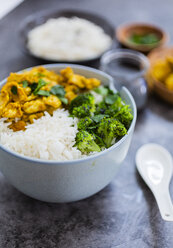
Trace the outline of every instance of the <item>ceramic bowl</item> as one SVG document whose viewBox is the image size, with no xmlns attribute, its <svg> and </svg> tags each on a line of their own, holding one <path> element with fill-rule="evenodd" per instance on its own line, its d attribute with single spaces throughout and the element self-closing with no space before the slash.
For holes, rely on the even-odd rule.
<svg viewBox="0 0 173 248">
<path fill-rule="evenodd" d="M 88 197 L 98 192 L 111 182 L 127 154 L 131 142 L 136 120 L 136 106 L 132 96 L 126 88 L 122 88 L 120 93 L 125 102 L 130 105 L 134 117 L 128 132 L 124 137 L 111 147 L 101 152 L 85 158 L 72 161 L 59 162 L 53 161 L 48 161 L 26 157 L 24 156 L 9 150 L 0 144 L 0 170 L 10 183 L 20 191 L 29 196 L 39 200 L 56 203 L 77 201 Z M 71 66 L 75 73 L 78 73 L 87 77 L 95 77 L 102 81 L 102 85 L 108 85 L 113 89 L 113 79 L 105 73 L 98 70 L 83 66 L 68 64 L 53 64 L 51 65 L 44 65 L 45 68 L 58 72 L 64 67 Z M 6 79 L 1 82 L 1 87 L 6 81 Z"/>
<path fill-rule="evenodd" d="M 109 35 L 112 40 L 112 44 L 107 50 L 113 45 L 116 46 L 115 41 L 115 29 L 113 25 L 107 20 L 103 17 L 95 13 L 84 11 L 64 9 L 65 10 L 61 10 L 57 9 L 59 10 L 50 11 L 46 10 L 47 11 L 42 11 L 35 13 L 28 17 L 24 20 L 23 21 L 19 28 L 19 39 L 20 47 L 24 53 L 33 57 L 34 57 L 42 63 L 52 63 L 59 62 L 66 63 L 64 62 L 70 63 L 85 64 L 94 63 L 98 62 L 101 56 L 105 51 L 95 57 L 78 60 L 64 61 L 66 60 L 54 60 L 34 55 L 27 47 L 28 33 L 34 28 L 46 22 L 48 19 L 53 18 L 65 17 L 68 18 L 76 17 L 80 18 L 85 19 L 101 27 L 107 35 Z"/>
<path fill-rule="evenodd" d="M 159 27 L 156 26 L 151 24 L 143 23 L 129 23 L 121 25 L 117 28 L 116 35 L 117 39 L 120 43 L 126 47 L 142 52 L 146 53 L 157 47 L 158 47 L 162 46 L 168 42 L 168 34 Z M 160 39 L 158 42 L 151 44 L 137 44 L 131 41 L 130 40 L 131 35 L 135 33 L 136 34 L 141 34 L 152 33 L 156 34 L 159 38 Z"/>
</svg>

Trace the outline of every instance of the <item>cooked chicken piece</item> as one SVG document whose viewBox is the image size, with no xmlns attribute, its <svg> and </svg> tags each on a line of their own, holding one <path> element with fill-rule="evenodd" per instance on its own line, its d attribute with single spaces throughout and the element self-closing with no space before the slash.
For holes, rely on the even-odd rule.
<svg viewBox="0 0 173 248">
<path fill-rule="evenodd" d="M 25 130 L 26 128 L 25 129 L 26 123 L 24 121 L 20 120 L 17 122 L 11 122 L 13 123 L 8 126 L 8 127 L 14 131 L 15 132 L 16 131 Z"/>
<path fill-rule="evenodd" d="M 54 95 L 51 95 L 47 97 L 43 97 L 43 100 L 45 104 L 53 107 L 56 109 L 60 107 L 61 106 L 61 102 L 58 97 Z"/>
<path fill-rule="evenodd" d="M 85 88 L 85 80 L 84 82 L 85 78 L 84 77 L 76 74 L 72 74 L 74 75 L 70 76 L 68 80 L 68 84 L 76 85 L 78 88 Z"/>
<path fill-rule="evenodd" d="M 9 95 L 7 91 L 1 91 L 0 98 L 0 115 L 1 115 L 4 108 L 7 104 L 9 101 Z"/>
<path fill-rule="evenodd" d="M 66 98 L 68 99 L 69 103 L 76 97 L 77 97 L 77 93 L 76 95 L 73 91 L 68 91 L 65 95 Z"/>
<path fill-rule="evenodd" d="M 72 76 L 74 75 L 74 74 L 73 70 L 69 67 L 66 68 L 61 70 L 60 73 L 61 74 L 63 78 L 67 80 L 68 79 Z"/>
<path fill-rule="evenodd" d="M 45 80 L 48 84 L 42 87 L 41 90 L 45 90 L 50 91 L 53 86 L 57 85 L 57 82 L 48 80 Z"/>
<path fill-rule="evenodd" d="M 40 97 L 37 95 L 32 94 L 27 97 L 27 102 L 29 102 L 38 98 Z"/>
<path fill-rule="evenodd" d="M 15 82 L 8 82 L 10 83 L 6 83 L 3 87 L 1 91 L 7 91 L 11 99 L 16 102 L 19 101 L 23 102 L 27 100 L 27 96 L 25 92 L 23 87 L 19 86 L 20 85 Z"/>
<path fill-rule="evenodd" d="M 28 97 L 31 93 L 31 88 L 29 87 L 25 87 L 27 88 L 23 88 L 23 89 L 25 92 Z"/>
<path fill-rule="evenodd" d="M 55 109 L 56 108 L 54 108 L 51 106 L 47 106 L 46 111 L 51 115 L 53 115 L 53 113 Z"/>
<path fill-rule="evenodd" d="M 44 111 L 46 110 L 46 106 L 42 100 L 40 99 L 36 100 L 35 100 L 28 102 L 26 102 L 23 106 L 23 111 L 28 114 L 30 114 L 38 112 Z"/>
<path fill-rule="evenodd" d="M 8 103 L 6 107 L 4 108 L 2 113 L 2 117 L 9 118 L 18 118 L 22 117 L 23 113 L 21 109 L 20 103 L 16 102 L 14 103 Z"/>
<path fill-rule="evenodd" d="M 18 86 L 17 89 L 17 94 L 12 94 L 12 100 L 16 102 L 19 102 L 17 101 L 21 102 L 25 102 L 27 100 L 27 96 L 23 88 L 22 88 Z"/>
<path fill-rule="evenodd" d="M 95 78 L 90 78 L 88 79 L 84 79 L 85 83 L 85 87 L 90 90 L 91 89 L 98 87 L 101 83 L 100 80 L 99 80 Z"/>
<path fill-rule="evenodd" d="M 42 112 L 38 113 L 30 115 L 29 116 L 29 120 L 31 124 L 34 122 L 34 118 L 35 120 L 38 119 L 44 115 L 44 113 Z"/>
<path fill-rule="evenodd" d="M 68 83 L 65 87 L 65 89 L 66 93 L 70 91 L 72 91 L 76 93 L 79 91 L 77 86 L 75 85 L 68 85 Z"/>
</svg>

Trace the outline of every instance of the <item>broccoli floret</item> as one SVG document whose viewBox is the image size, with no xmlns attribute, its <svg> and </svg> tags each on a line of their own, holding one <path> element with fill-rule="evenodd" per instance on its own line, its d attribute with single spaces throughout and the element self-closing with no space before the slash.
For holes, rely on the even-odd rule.
<svg viewBox="0 0 173 248">
<path fill-rule="evenodd" d="M 96 144 L 94 135 L 93 135 L 86 131 L 79 131 L 76 136 L 76 141 L 75 145 L 82 153 L 99 152 L 100 152 L 100 147 Z"/>
<path fill-rule="evenodd" d="M 133 116 L 130 109 L 128 105 L 124 105 L 119 111 L 114 114 L 114 118 L 118 119 L 127 129 L 129 128 L 132 120 L 133 120 Z"/>
<path fill-rule="evenodd" d="M 111 118 L 118 110 L 119 112 L 119 110 L 123 105 L 124 104 L 121 98 L 118 94 L 112 94 L 114 95 L 109 95 L 104 99 L 105 100 L 101 102 L 96 106 L 96 110 L 95 113 L 98 114 L 102 114 L 109 115 Z"/>
<path fill-rule="evenodd" d="M 115 140 L 115 139 L 119 139 L 119 138 L 124 136 L 127 132 L 127 131 L 123 124 L 117 120 L 113 118 L 108 118 L 104 117 L 98 125 L 97 132 L 98 136 L 102 138 L 106 148 L 108 148 L 112 145 Z"/>
<path fill-rule="evenodd" d="M 94 96 L 92 94 L 88 93 L 84 94 L 82 94 L 78 96 L 72 100 L 70 106 L 69 105 L 69 110 L 71 115 L 80 118 L 82 118 L 86 116 L 91 116 L 92 114 L 95 110 L 95 103 Z"/>
<path fill-rule="evenodd" d="M 95 115 L 99 115 L 100 114 L 104 115 L 107 109 L 107 104 L 103 101 L 99 103 L 96 107 Z"/>
<path fill-rule="evenodd" d="M 80 120 L 78 123 L 78 130 L 86 130 L 93 125 L 94 121 L 90 118 L 92 117 L 87 117 L 89 116 L 85 117 L 81 119 Z"/>
</svg>

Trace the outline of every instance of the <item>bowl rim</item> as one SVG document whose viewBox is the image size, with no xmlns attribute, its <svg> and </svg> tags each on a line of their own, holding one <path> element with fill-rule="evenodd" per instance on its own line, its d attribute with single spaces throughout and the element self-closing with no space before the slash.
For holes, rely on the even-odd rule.
<svg viewBox="0 0 173 248">
<path fill-rule="evenodd" d="M 83 63 L 88 63 L 99 59 L 103 54 L 105 52 L 112 48 L 116 40 L 115 37 L 115 28 L 112 22 L 110 21 L 105 17 L 93 11 L 86 11 L 82 9 L 66 8 L 60 8 L 62 9 L 42 10 L 38 11 L 35 13 L 31 14 L 25 18 L 21 24 L 19 26 L 18 31 L 20 44 L 22 49 L 21 49 L 24 53 L 41 60 L 45 62 L 49 61 L 52 63 L 76 63 L 74 64 Z M 22 36 L 23 38 L 23 33 L 25 29 L 31 21 L 37 22 L 35 21 L 40 18 L 45 18 L 50 15 L 59 14 L 60 14 L 67 13 L 65 12 L 72 14 L 70 13 L 74 13 L 74 16 L 79 14 L 80 15 L 87 15 L 94 18 L 102 20 L 111 30 L 112 34 L 107 34 L 111 39 L 111 43 L 109 47 L 104 51 L 97 55 L 96 56 L 84 59 L 72 60 L 67 60 L 46 58 L 33 54 L 29 49 L 25 43 L 25 38 L 27 39 L 28 38 L 24 35 L 25 37 L 23 40 Z M 100 27 L 104 30 L 101 26 L 101 25 L 97 24 L 94 22 L 89 20 L 91 22 Z M 83 17 L 80 17 L 80 18 L 88 20 L 87 18 Z M 37 26 L 41 25 L 47 21 L 45 21 L 41 24 L 35 25 Z M 53 18 L 53 17 L 49 16 L 48 19 Z M 29 30 L 29 31 L 33 29 L 33 28 Z"/>
<path fill-rule="evenodd" d="M 30 163 L 41 164 L 58 165 L 60 166 L 66 164 L 66 165 L 71 164 L 77 164 L 82 162 L 86 162 L 90 160 L 95 159 L 110 152 L 124 142 L 132 131 L 135 126 L 136 121 L 137 117 L 137 110 L 135 102 L 132 95 L 126 87 L 122 87 L 121 92 L 125 92 L 128 96 L 131 102 L 133 109 L 134 113 L 133 114 L 133 119 L 126 135 L 124 136 L 116 143 L 109 148 L 102 151 L 86 157 L 78 159 L 73 160 L 61 161 L 51 160 L 47 160 L 26 156 L 11 150 L 0 143 L 0 150 L 2 150 L 13 157 L 26 161 Z M 22 72 L 24 70 L 29 70 L 36 67 L 43 66 L 47 68 L 57 67 L 58 68 L 70 66 L 73 69 L 84 69 L 84 70 L 97 73 L 103 76 L 109 80 L 109 83 L 110 87 L 114 87 L 115 91 L 116 90 L 114 86 L 113 85 L 113 78 L 105 72 L 86 66 L 74 64 L 61 63 L 61 64 L 57 63 L 54 64 L 46 64 L 42 65 L 34 66 L 21 70 L 16 73 L 18 73 Z M 1 81 L 0 82 L 0 88 L 6 81 L 7 77 Z"/>
</svg>

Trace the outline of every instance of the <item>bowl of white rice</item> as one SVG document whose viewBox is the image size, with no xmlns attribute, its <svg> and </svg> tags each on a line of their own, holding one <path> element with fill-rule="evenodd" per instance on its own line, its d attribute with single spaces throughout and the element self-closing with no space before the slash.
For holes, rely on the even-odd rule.
<svg viewBox="0 0 173 248">
<path fill-rule="evenodd" d="M 20 41 L 22 42 L 22 46 L 27 53 L 38 59 L 50 62 L 86 63 L 96 61 L 100 58 L 103 53 L 111 48 L 114 42 L 115 36 L 115 28 L 104 18 L 98 15 L 81 11 L 66 10 L 58 11 L 60 10 L 52 12 L 44 12 L 36 13 L 24 20 L 20 28 Z"/>
<path fill-rule="evenodd" d="M 34 121 L 34 123 L 28 126 L 26 132 L 14 132 L 8 128 L 1 117 L 0 124 L 0 170 L 11 184 L 20 191 L 29 196 L 42 201 L 59 203 L 64 202 L 70 202 L 80 200 L 88 197 L 98 192 L 111 182 L 127 154 L 131 142 L 136 120 L 136 106 L 132 96 L 126 88 L 122 88 L 120 92 L 121 97 L 131 108 L 133 115 L 133 119 L 126 135 L 111 147 L 100 152 L 94 153 L 88 156 L 83 154 L 73 146 L 77 130 L 77 119 L 69 117 L 68 111 L 63 109 L 57 109 L 51 117 L 48 113 L 43 117 Z M 50 64 L 43 66 L 48 69 L 59 73 L 61 69 L 70 66 L 74 72 L 87 77 L 93 77 L 99 79 L 103 85 L 107 85 L 113 88 L 113 79 L 105 73 L 98 70 L 83 66 L 70 64 Z M 6 78 L 1 82 L 1 86 L 6 83 Z"/>
</svg>

